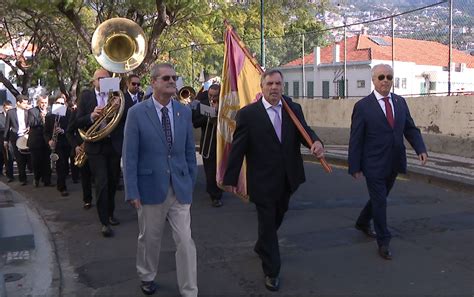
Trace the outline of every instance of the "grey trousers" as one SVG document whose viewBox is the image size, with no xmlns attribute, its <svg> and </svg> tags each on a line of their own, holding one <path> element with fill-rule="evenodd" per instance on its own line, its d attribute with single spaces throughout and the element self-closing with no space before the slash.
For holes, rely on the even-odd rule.
<svg viewBox="0 0 474 297">
<path fill-rule="evenodd" d="M 138 214 L 138 218 L 139 232 L 137 250 L 137 260 L 136 265 L 139 278 L 143 281 L 151 281 L 155 279 L 157 272 L 164 226 L 167 218 L 172 230 L 172 234 L 176 247 L 175 259 L 176 263 L 177 277 L 178 285 L 181 296 L 186 297 L 195 297 L 198 295 L 197 280 L 197 267 L 196 250 L 194 242 L 191 236 L 191 227 L 190 204 L 180 204 L 176 199 L 173 189 L 169 188 L 166 200 L 161 204 L 143 205 L 137 210 Z"/>
</svg>

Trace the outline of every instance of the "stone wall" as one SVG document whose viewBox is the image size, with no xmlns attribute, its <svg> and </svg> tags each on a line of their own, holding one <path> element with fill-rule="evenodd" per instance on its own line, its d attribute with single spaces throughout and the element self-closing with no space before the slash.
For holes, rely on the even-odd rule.
<svg viewBox="0 0 474 297">
<path fill-rule="evenodd" d="M 439 97 L 440 96 L 407 98 L 411 114 L 422 133 L 429 151 L 474 158 L 474 96 L 461 96 Z M 324 100 L 294 99 L 297 103 L 301 104 L 308 124 L 313 127 L 320 137 L 328 144 L 348 144 L 349 134 L 353 106 L 358 101 L 353 99 L 339 100 Z"/>
</svg>

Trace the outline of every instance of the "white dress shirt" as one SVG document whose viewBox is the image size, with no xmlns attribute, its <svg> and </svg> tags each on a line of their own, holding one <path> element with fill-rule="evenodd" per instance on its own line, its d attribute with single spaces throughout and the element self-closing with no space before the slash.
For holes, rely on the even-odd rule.
<svg viewBox="0 0 474 297">
<path fill-rule="evenodd" d="M 24 135 L 27 129 L 26 116 L 27 110 L 22 109 L 17 107 L 16 111 L 18 120 L 19 128 L 18 126 L 18 131 L 17 135 L 21 137 L 22 136 Z"/>
<path fill-rule="evenodd" d="M 383 98 L 388 97 L 389 97 L 389 101 L 392 108 L 392 113 L 394 120 L 395 118 L 393 101 L 392 100 L 391 94 L 390 92 L 388 96 L 384 96 L 379 93 L 375 90 L 374 89 L 374 94 L 381 108 L 385 115 L 386 115 L 385 103 L 383 99 Z"/>
<path fill-rule="evenodd" d="M 172 103 L 173 99 L 172 98 L 166 106 L 168 110 L 168 115 L 170 120 L 171 126 L 172 138 L 174 141 L 174 122 L 173 111 L 173 107 Z M 157 101 L 153 95 L 152 98 L 152 99 L 158 116 L 160 121 L 161 124 L 162 122 L 162 112 L 161 110 L 164 106 Z"/>
</svg>

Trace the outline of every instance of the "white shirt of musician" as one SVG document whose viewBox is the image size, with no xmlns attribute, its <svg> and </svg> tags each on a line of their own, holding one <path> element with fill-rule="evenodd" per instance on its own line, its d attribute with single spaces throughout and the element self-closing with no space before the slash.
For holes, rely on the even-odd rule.
<svg viewBox="0 0 474 297">
<path fill-rule="evenodd" d="M 17 135 L 20 137 L 26 134 L 27 126 L 25 120 L 25 114 L 27 111 L 20 108 L 17 108 L 16 110 L 18 121 L 19 126 Z"/>
</svg>

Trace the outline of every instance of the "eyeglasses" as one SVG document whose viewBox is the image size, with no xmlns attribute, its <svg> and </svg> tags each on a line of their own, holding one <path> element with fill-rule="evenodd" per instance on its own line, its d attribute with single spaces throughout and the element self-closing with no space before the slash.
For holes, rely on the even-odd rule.
<svg viewBox="0 0 474 297">
<path fill-rule="evenodd" d="M 176 82 L 178 78 L 179 77 L 175 75 L 169 76 L 171 75 L 164 75 L 166 76 L 157 77 L 160 78 L 164 81 L 169 81 L 172 77 L 173 81 L 175 81 Z"/>
<path fill-rule="evenodd" d="M 387 79 L 387 80 L 391 81 L 393 80 L 393 76 L 391 75 L 386 75 L 386 76 L 382 74 L 378 76 L 378 80 L 381 81 L 383 81 L 386 77 Z"/>
<path fill-rule="evenodd" d="M 131 85 L 134 86 L 139 86 L 142 85 L 138 82 L 139 83 L 135 82 L 131 82 Z"/>
</svg>

